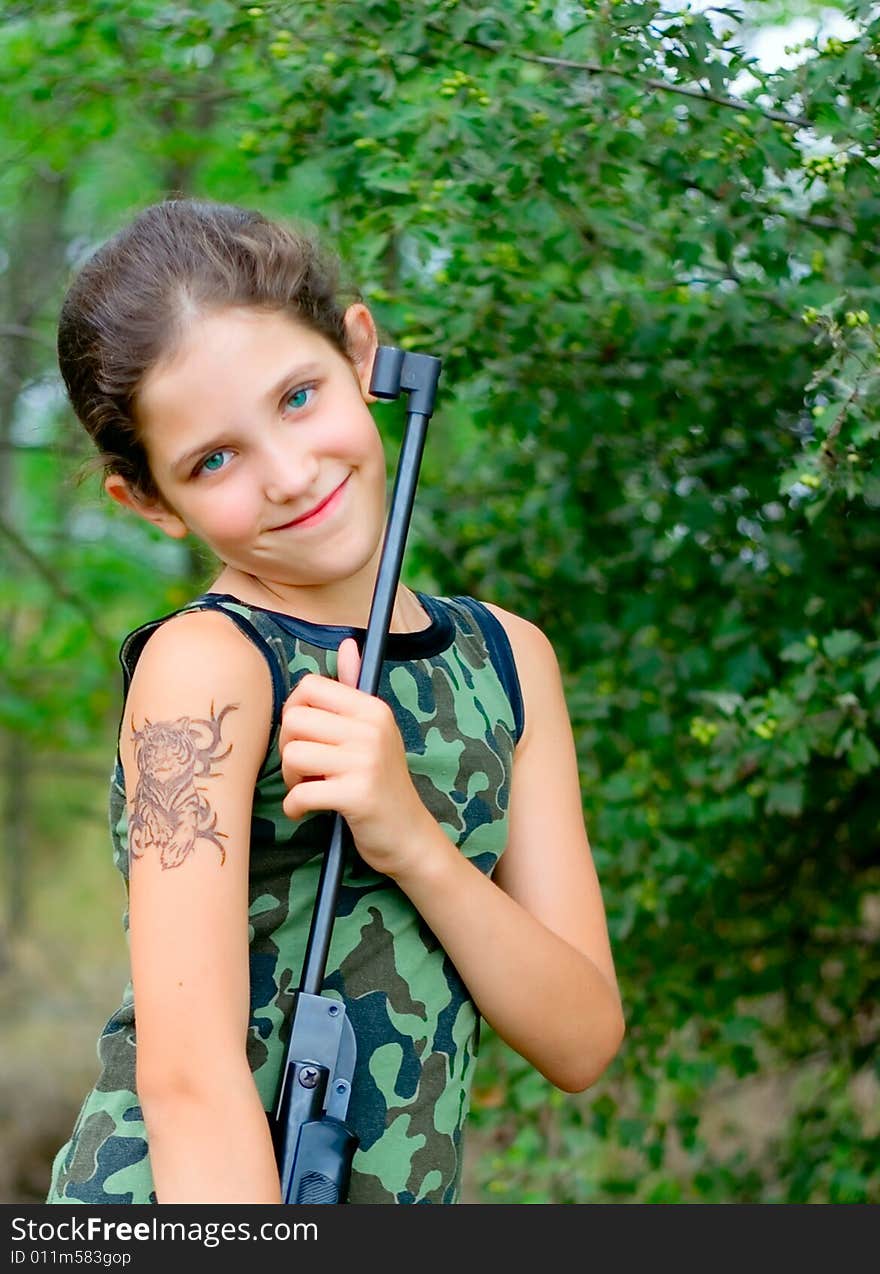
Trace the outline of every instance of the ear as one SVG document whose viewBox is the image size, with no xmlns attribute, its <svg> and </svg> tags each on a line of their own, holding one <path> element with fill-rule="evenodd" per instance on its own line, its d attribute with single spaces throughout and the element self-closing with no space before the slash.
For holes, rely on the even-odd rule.
<svg viewBox="0 0 880 1274">
<path fill-rule="evenodd" d="M 105 480 L 104 488 L 108 495 L 117 502 L 158 527 L 166 534 L 175 539 L 185 538 L 189 532 L 184 522 L 171 510 L 160 501 L 150 501 L 141 496 L 118 474 L 109 474 Z"/>
<path fill-rule="evenodd" d="M 363 303 L 355 303 L 347 308 L 344 318 L 348 343 L 355 371 L 359 381 L 364 400 L 369 403 L 378 401 L 376 397 L 369 393 L 369 389 L 378 342 L 378 338 L 375 323 L 369 310 Z"/>
</svg>

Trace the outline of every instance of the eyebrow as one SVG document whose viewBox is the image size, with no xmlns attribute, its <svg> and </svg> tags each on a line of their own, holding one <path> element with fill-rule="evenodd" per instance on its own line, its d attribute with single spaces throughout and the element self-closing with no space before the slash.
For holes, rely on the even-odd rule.
<svg viewBox="0 0 880 1274">
<path fill-rule="evenodd" d="M 317 374 L 321 369 L 321 364 L 313 361 L 293 368 L 265 393 L 264 401 L 272 402 L 279 398 L 289 386 L 302 379 Z M 222 435 L 218 435 L 191 449 L 173 461 L 170 467 L 173 472 L 181 471 L 197 459 L 210 454 L 224 443 L 228 437 L 228 432 Z"/>
</svg>

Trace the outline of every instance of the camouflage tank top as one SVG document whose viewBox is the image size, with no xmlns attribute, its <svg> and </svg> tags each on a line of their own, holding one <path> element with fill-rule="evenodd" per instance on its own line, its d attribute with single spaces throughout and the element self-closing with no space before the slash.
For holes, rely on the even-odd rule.
<svg viewBox="0 0 880 1274">
<path fill-rule="evenodd" d="M 353 854 L 341 882 L 323 992 L 344 1001 L 357 1040 L 357 1060 L 347 1121 L 359 1138 L 349 1192 L 350 1203 L 454 1203 L 459 1197 L 463 1133 L 478 1042 L 479 1020 L 475 1005 L 451 961 L 404 893 Z M 391 706 L 405 745 L 409 769 L 419 795 L 445 833 L 480 870 L 490 875 L 505 845 L 514 749 L 524 726 L 519 682 L 507 635 L 495 616 L 475 598 L 416 595 L 432 621 L 425 630 L 388 636 L 378 694 Z M 209 592 L 182 608 L 222 610 L 255 644 L 267 660 L 273 683 L 273 724 L 253 797 L 249 886 L 251 1008 L 247 1046 L 250 1067 L 265 1109 L 273 1111 L 284 1057 L 294 991 L 299 983 L 323 851 L 329 843 L 334 814 L 317 811 L 293 823 L 283 813 L 284 786 L 277 743 L 281 709 L 290 692 L 308 671 L 335 678 L 338 645 L 350 635 L 363 647 L 364 629 L 313 624 Z M 80 1111 L 71 1139 L 56 1155 L 48 1203 L 114 1204 L 155 1202 L 145 1127 L 135 1088 L 136 1025 L 131 983 L 97 1042 L 101 1073 Z M 127 806 L 118 752 L 110 790 L 110 827 L 116 865 L 128 879 Z M 128 634 L 120 650 L 126 692 L 142 648 L 167 615 Z"/>
</svg>

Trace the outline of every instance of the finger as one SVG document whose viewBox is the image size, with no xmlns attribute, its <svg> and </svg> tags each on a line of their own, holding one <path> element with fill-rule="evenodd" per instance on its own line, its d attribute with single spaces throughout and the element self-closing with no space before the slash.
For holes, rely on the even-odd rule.
<svg viewBox="0 0 880 1274">
<path fill-rule="evenodd" d="M 291 788 L 282 803 L 282 808 L 286 816 L 293 820 L 301 818 L 305 813 L 323 810 L 338 810 L 344 789 L 340 788 L 340 780 L 326 780 L 321 776 L 311 776 Z"/>
<path fill-rule="evenodd" d="M 339 763 L 338 747 L 305 740 L 294 740 L 285 745 L 281 753 L 283 779 L 287 787 L 291 788 L 300 782 L 328 776 L 337 772 Z"/>
<path fill-rule="evenodd" d="M 352 737 L 353 724 L 350 718 L 337 712 L 332 712 L 325 709 L 302 704 L 291 704 L 285 707 L 282 717 L 279 739 L 279 747 L 282 751 L 287 743 L 297 740 L 306 740 L 329 744 L 342 744 Z M 354 723 L 356 728 L 361 723 Z"/>
<path fill-rule="evenodd" d="M 334 678 L 315 673 L 307 673 L 301 677 L 285 701 L 282 711 L 282 721 L 293 707 L 309 706 L 337 714 L 355 714 L 363 699 L 370 699 L 354 688 L 340 682 Z"/>
<path fill-rule="evenodd" d="M 374 696 L 335 679 L 309 673 L 302 677 L 286 701 L 286 705 L 295 704 L 324 708 L 329 711 L 375 721 L 381 713 L 382 701 Z"/>
<path fill-rule="evenodd" d="M 343 640 L 339 646 L 338 653 L 337 678 L 340 683 L 356 688 L 361 664 L 361 657 L 355 639 L 350 637 Z"/>
</svg>

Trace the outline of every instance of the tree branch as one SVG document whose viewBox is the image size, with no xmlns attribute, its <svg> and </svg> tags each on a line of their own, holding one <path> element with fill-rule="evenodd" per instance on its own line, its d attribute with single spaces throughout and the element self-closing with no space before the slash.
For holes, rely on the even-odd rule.
<svg viewBox="0 0 880 1274">
<path fill-rule="evenodd" d="M 103 629 L 99 620 L 86 603 L 68 588 L 64 582 L 40 556 L 32 550 L 14 528 L 0 516 L 0 532 L 43 580 L 49 585 L 55 595 L 64 603 L 69 605 L 81 615 L 97 640 L 102 658 L 106 660 L 108 667 L 115 667 L 115 644 Z"/>
<path fill-rule="evenodd" d="M 707 101 L 740 111 L 755 112 L 768 119 L 798 128 L 813 127 L 812 122 L 804 117 L 764 109 L 755 104 L 689 89 L 662 80 L 640 79 L 610 67 L 512 51 L 504 47 L 466 39 L 463 44 L 494 54 L 506 54 L 520 60 L 570 69 L 582 70 L 588 73 L 615 75 L 641 87 L 674 93 L 701 101 Z M 779 210 L 776 214 L 814 229 L 829 230 L 855 237 L 856 227 L 850 222 L 842 223 L 823 217 L 807 217 L 794 212 Z M 717 202 L 717 197 L 694 181 L 686 180 L 677 183 L 696 190 Z M 642 160 L 649 167 L 658 167 Z"/>
<path fill-rule="evenodd" d="M 822 217 L 809 217 L 784 209 L 774 208 L 755 202 L 753 206 L 762 213 L 769 216 L 777 216 L 816 229 L 832 230 L 854 237 L 857 229 L 851 222 L 843 223 Z M 659 174 L 661 178 L 672 184 L 695 190 L 706 198 L 716 203 L 726 202 L 720 195 L 689 177 L 678 177 L 672 178 L 656 163 L 649 160 L 641 160 L 642 164 L 647 168 Z"/>
<path fill-rule="evenodd" d="M 546 56 L 513 52 L 503 47 L 472 40 L 463 40 L 464 44 L 496 54 L 507 53 L 519 60 L 556 67 L 560 69 L 585 71 L 590 74 L 615 76 L 643 88 L 671 93 L 698 101 L 709 102 L 734 110 L 749 113 L 757 113 L 770 120 L 782 123 L 797 129 L 814 127 L 813 122 L 802 116 L 795 116 L 782 112 L 763 108 L 753 103 L 700 90 L 691 89 L 660 79 L 641 79 L 613 67 Z"/>
<path fill-rule="evenodd" d="M 0 337 L 16 337 L 27 340 L 31 340 L 48 348 L 55 352 L 55 344 L 53 340 L 32 328 L 18 324 L 0 324 Z"/>
<path fill-rule="evenodd" d="M 0 453 L 9 452 L 22 454 L 47 453 L 55 456 L 59 455 L 81 460 L 85 457 L 81 448 L 71 445 L 62 445 L 57 442 L 32 444 L 28 443 L 4 440 L 0 439 Z"/>
</svg>

